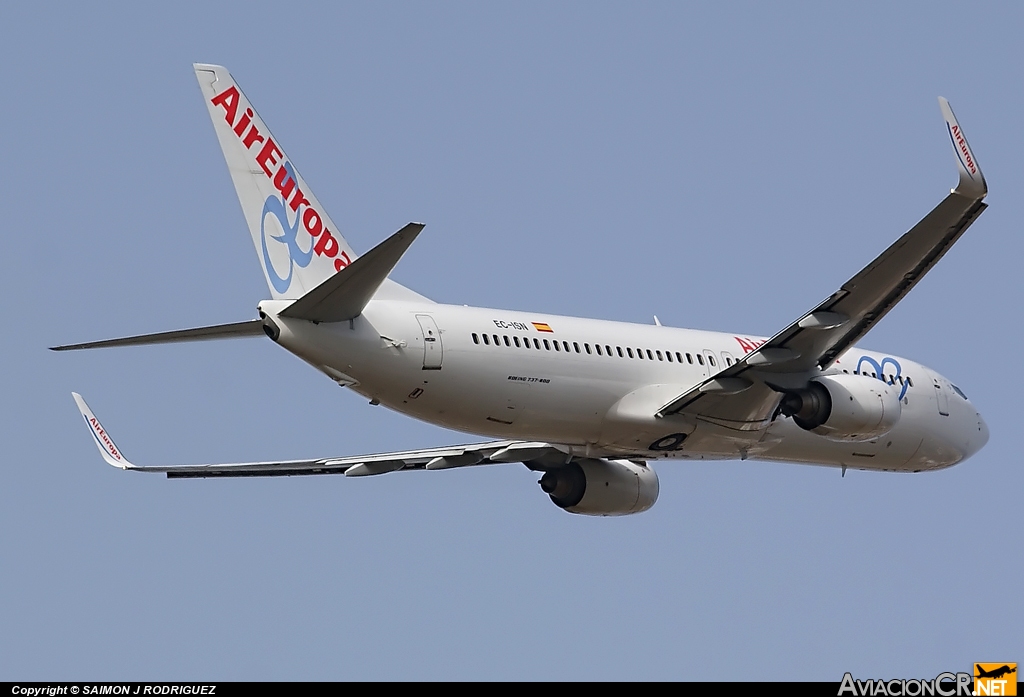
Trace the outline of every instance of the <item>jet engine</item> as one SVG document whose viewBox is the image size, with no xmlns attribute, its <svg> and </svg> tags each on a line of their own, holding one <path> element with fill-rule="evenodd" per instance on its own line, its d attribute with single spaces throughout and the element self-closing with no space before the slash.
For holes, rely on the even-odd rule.
<svg viewBox="0 0 1024 697">
<path fill-rule="evenodd" d="M 539 481 L 540 486 L 556 505 L 568 512 L 587 515 L 606 516 L 628 515 L 645 511 L 655 504 L 659 493 L 659 481 L 656 473 L 644 463 L 625 460 L 611 460 L 587 458 L 575 460 L 568 464 L 546 471 Z"/>
<path fill-rule="evenodd" d="M 815 378 L 803 389 L 786 391 L 780 405 L 783 414 L 791 417 L 800 428 L 821 435 L 830 440 L 844 442 L 859 442 L 871 440 L 887 433 L 895 426 L 901 416 L 901 405 L 897 389 L 881 380 L 867 376 L 846 374 L 836 374 Z"/>
</svg>

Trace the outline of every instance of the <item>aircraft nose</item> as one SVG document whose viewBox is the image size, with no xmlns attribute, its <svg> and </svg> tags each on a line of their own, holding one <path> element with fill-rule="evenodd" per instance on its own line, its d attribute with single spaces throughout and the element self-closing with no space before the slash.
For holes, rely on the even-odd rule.
<svg viewBox="0 0 1024 697">
<path fill-rule="evenodd" d="M 975 413 L 976 423 L 968 440 L 967 452 L 965 459 L 970 457 L 980 450 L 987 444 L 990 434 L 987 424 L 979 412 Z"/>
</svg>

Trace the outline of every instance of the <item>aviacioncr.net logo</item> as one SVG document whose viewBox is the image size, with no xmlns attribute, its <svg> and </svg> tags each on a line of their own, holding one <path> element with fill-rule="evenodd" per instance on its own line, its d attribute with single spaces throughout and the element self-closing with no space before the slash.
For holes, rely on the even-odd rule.
<svg viewBox="0 0 1024 697">
<path fill-rule="evenodd" d="M 843 677 L 838 693 L 838 697 L 850 696 L 855 697 L 925 697 L 970 697 L 972 693 L 971 683 L 972 677 L 970 673 L 962 672 L 955 673 L 949 672 L 940 673 L 937 677 L 931 680 L 919 679 L 897 679 L 885 680 L 877 679 L 859 680 L 852 677 L 848 671 Z"/>
</svg>

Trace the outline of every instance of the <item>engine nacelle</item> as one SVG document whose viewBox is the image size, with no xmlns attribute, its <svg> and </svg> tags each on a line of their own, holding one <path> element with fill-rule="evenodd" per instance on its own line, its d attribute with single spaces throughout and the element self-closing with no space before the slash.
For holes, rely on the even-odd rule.
<svg viewBox="0 0 1024 697">
<path fill-rule="evenodd" d="M 610 460 L 589 458 L 576 460 L 568 464 L 545 472 L 539 483 L 542 489 L 557 506 L 572 513 L 602 516 L 613 516 L 626 515 L 647 511 L 657 500 L 660 488 L 657 474 L 645 464 L 626 460 Z"/>
<path fill-rule="evenodd" d="M 859 442 L 871 440 L 887 433 L 895 426 L 901 416 L 901 406 L 898 390 L 879 379 L 861 375 L 837 374 L 814 378 L 806 388 L 787 392 L 780 405 L 784 415 L 791 416 L 799 427 L 823 436 L 831 440 L 843 442 Z"/>
</svg>

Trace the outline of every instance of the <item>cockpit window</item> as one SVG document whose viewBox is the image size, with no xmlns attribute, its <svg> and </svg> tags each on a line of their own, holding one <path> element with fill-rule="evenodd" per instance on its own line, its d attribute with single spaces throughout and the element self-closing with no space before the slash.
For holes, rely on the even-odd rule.
<svg viewBox="0 0 1024 697">
<path fill-rule="evenodd" d="M 964 399 L 968 400 L 967 396 L 964 393 L 960 388 L 955 385 L 951 384 L 952 389 L 960 396 Z"/>
</svg>

